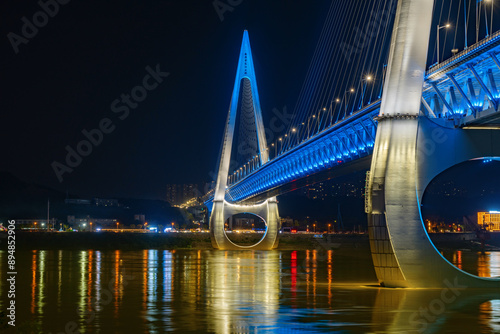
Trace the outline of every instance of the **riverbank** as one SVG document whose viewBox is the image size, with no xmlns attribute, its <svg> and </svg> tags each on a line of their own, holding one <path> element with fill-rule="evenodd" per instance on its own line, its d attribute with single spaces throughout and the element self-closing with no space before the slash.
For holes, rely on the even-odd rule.
<svg viewBox="0 0 500 334">
<path fill-rule="evenodd" d="M 82 250 L 92 249 L 99 250 L 109 250 L 118 249 L 122 250 L 149 249 L 212 249 L 212 246 L 209 233 L 164 233 L 160 234 L 150 233 L 125 233 L 103 232 L 96 233 L 88 232 L 69 233 L 61 232 L 17 232 L 16 237 L 16 245 L 18 249 L 32 249 L 43 250 L 41 249 Z M 316 238 L 311 234 L 280 234 L 279 250 L 290 250 L 313 249 L 318 245 Z M 235 234 L 230 237 L 234 242 L 247 245 L 257 242 L 261 235 L 251 234 Z M 361 235 L 357 242 L 369 244 L 366 236 Z"/>
<path fill-rule="evenodd" d="M 121 233 L 106 232 L 96 233 L 85 232 L 71 233 L 49 232 L 17 232 L 16 237 L 16 244 L 18 249 L 73 249 L 80 250 L 92 249 L 101 250 L 120 249 L 124 250 L 147 249 L 212 249 L 209 233 L 167 233 L 163 234 Z M 329 249 L 344 248 L 369 248 L 368 234 L 330 234 L 319 237 L 312 234 L 281 234 L 278 249 L 283 250 L 293 250 L 312 249 L 320 247 Z M 431 234 L 430 236 L 437 248 L 480 250 L 480 244 L 472 234 L 451 234 Z M 245 244 L 251 244 L 254 239 L 260 237 L 259 235 L 241 234 L 231 236 L 234 242 Z M 486 249 L 495 250 L 493 246 Z"/>
</svg>

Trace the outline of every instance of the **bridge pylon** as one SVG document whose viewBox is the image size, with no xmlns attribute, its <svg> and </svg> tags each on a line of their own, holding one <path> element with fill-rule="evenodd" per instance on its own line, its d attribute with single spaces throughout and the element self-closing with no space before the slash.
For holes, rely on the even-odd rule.
<svg viewBox="0 0 500 334">
<path fill-rule="evenodd" d="M 422 90 L 424 79 L 434 0 L 400 0 L 394 25 L 389 62 L 380 112 L 371 168 L 367 185 L 367 207 L 371 250 L 377 276 L 380 284 L 389 287 L 424 288 L 487 288 L 500 289 L 500 279 L 477 277 L 455 267 L 440 254 L 431 242 L 421 217 L 420 204 L 425 188 L 435 176 L 455 164 L 476 158 L 500 156 L 500 135 L 498 130 L 471 130 L 443 128 L 420 114 Z"/>
<path fill-rule="evenodd" d="M 226 250 L 254 249 L 259 250 L 270 250 L 277 247 L 278 243 L 279 221 L 280 223 L 276 198 L 270 198 L 260 203 L 245 205 L 230 203 L 226 196 L 233 143 L 238 113 L 245 115 L 244 121 L 247 126 L 253 127 L 254 143 L 260 166 L 269 161 L 269 155 L 262 118 L 260 103 L 248 32 L 244 31 L 238 66 L 223 139 L 213 203 L 210 215 L 210 234 L 213 247 L 217 249 Z M 233 243 L 227 236 L 225 230 L 225 223 L 227 219 L 238 213 L 248 213 L 253 214 L 263 219 L 266 225 L 266 231 L 263 237 L 257 244 L 250 246 L 243 246 Z"/>
</svg>

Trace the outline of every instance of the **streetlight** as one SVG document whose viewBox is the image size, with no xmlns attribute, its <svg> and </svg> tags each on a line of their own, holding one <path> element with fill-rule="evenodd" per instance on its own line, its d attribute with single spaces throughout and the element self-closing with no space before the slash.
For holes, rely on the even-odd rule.
<svg viewBox="0 0 500 334">
<path fill-rule="evenodd" d="M 359 108 L 363 107 L 364 100 L 364 96 L 366 88 L 365 86 L 370 82 L 373 80 L 373 76 L 369 74 L 367 75 L 366 75 L 364 79 L 362 77 L 361 84 L 362 91 L 360 107 Z M 364 83 L 366 84 L 363 84 Z"/>
<path fill-rule="evenodd" d="M 318 115 L 317 123 L 318 127 L 318 131 L 317 133 L 321 132 L 320 131 L 321 121 L 321 114 L 322 110 L 324 112 L 328 110 L 326 109 L 328 108 L 324 107 L 323 108 L 319 110 Z"/>
<path fill-rule="evenodd" d="M 447 29 L 451 27 L 452 26 L 448 23 L 442 26 L 437 25 L 437 61 L 438 65 L 440 61 L 439 59 L 440 55 L 440 45 L 439 38 L 440 34 L 439 33 L 441 29 Z"/>
<path fill-rule="evenodd" d="M 350 88 L 350 89 L 344 92 L 344 105 L 345 109 L 344 118 L 347 114 L 347 107 L 348 103 L 346 103 L 346 95 L 347 93 L 351 93 L 351 94 L 355 92 L 355 89 L 354 88 Z"/>
<path fill-rule="evenodd" d="M 328 224 L 328 234 L 330 234 L 330 230 L 331 224 Z"/>
<path fill-rule="evenodd" d="M 294 134 L 298 131 L 297 130 L 296 128 L 292 128 L 292 134 Z M 297 145 L 298 143 L 298 134 L 297 136 Z M 290 142 L 292 142 L 292 139 L 290 139 Z"/>
<path fill-rule="evenodd" d="M 332 106 L 331 109 L 332 109 L 331 116 L 331 120 L 330 125 L 334 124 L 333 123 L 333 119 L 335 111 L 336 109 L 337 111 L 337 104 L 338 106 L 340 102 L 341 104 L 341 100 L 340 98 L 336 98 L 335 101 L 336 105 L 334 110 Z M 338 121 L 339 115 L 338 113 L 336 120 L 335 124 Z"/>
</svg>

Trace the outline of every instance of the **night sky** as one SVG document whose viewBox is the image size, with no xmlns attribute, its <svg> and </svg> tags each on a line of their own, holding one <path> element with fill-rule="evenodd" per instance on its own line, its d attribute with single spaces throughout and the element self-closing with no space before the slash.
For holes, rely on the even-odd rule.
<svg viewBox="0 0 500 334">
<path fill-rule="evenodd" d="M 243 30 L 249 30 L 256 66 L 263 113 L 268 115 L 273 108 L 293 107 L 329 7 L 329 1 L 319 1 L 312 4 L 307 1 L 243 1 L 231 11 L 226 11 L 221 20 L 211 1 L 164 1 L 69 2 L 59 6 L 59 10 L 35 35 L 19 44 L 17 55 L 8 36 L 10 31 L 22 37 L 23 16 L 33 23 L 33 15 L 42 9 L 35 1 L 1 2 L 2 57 L 1 70 L 2 91 L 0 98 L 2 117 L 0 124 L 1 159 L 0 170 L 10 172 L 23 180 L 48 186 L 61 191 L 87 196 L 133 197 L 138 198 L 164 198 L 166 183 L 198 183 L 210 181 L 209 172 L 215 169 L 224 123 L 228 109 Z M 74 149 L 85 138 L 81 131 L 96 129 L 106 117 L 113 122 L 103 127 L 113 132 L 103 135 L 102 142 L 69 173 L 63 173 L 61 183 L 52 168 L 53 161 L 65 164 L 67 145 Z M 142 86 L 148 65 L 153 71 L 158 65 L 160 71 L 169 73 L 157 87 L 147 92 L 147 97 L 128 113 L 112 111 L 111 103 L 137 86 Z M 123 107 L 125 103 L 118 103 L 115 108 Z M 148 84 L 155 87 L 153 79 Z"/>
</svg>

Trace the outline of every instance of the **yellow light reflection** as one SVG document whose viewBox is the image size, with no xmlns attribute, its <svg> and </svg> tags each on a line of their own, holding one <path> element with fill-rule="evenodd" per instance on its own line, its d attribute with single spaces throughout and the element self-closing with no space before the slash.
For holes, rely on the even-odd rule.
<svg viewBox="0 0 500 334">
<path fill-rule="evenodd" d="M 453 253 L 452 263 L 458 268 L 460 269 L 464 269 L 462 267 L 462 251 L 458 250 Z"/>
<path fill-rule="evenodd" d="M 312 252 L 312 273 L 313 293 L 313 303 L 315 309 L 316 307 L 316 290 L 317 270 L 317 251 L 315 248 Z"/>
<path fill-rule="evenodd" d="M 35 296 L 37 284 L 36 282 L 37 266 L 37 251 L 33 249 L 32 254 L 32 274 L 31 295 L 31 314 L 35 314 Z"/>
<path fill-rule="evenodd" d="M 120 267 L 121 259 L 121 254 L 120 250 L 116 250 L 115 252 L 114 271 L 114 286 L 115 290 L 114 307 L 114 314 L 115 318 L 118 318 L 119 314 L 119 309 L 123 296 L 123 277 L 121 273 Z"/>
<path fill-rule="evenodd" d="M 491 277 L 490 266 L 490 260 L 489 253 L 479 253 L 478 258 L 478 276 L 481 277 Z"/>
<path fill-rule="evenodd" d="M 197 255 L 197 261 L 196 288 L 196 299 L 198 303 L 201 299 L 201 250 L 198 250 Z"/>
<path fill-rule="evenodd" d="M 258 327 L 275 328 L 279 304 L 280 275 L 279 264 L 279 252 L 255 252 L 247 251 L 236 254 L 225 252 L 213 252 L 207 259 L 206 271 L 207 277 L 206 281 L 207 287 L 207 314 L 217 315 L 210 318 L 206 331 L 225 334 L 254 332 Z M 242 305 L 243 301 L 245 312 L 235 312 L 235 305 Z M 247 321 L 253 319 L 251 323 Z"/>
<path fill-rule="evenodd" d="M 46 259 L 47 251 L 41 249 L 40 254 L 38 268 L 39 268 L 38 285 L 37 311 L 39 315 L 43 315 L 43 308 L 45 304 L 44 300 L 45 280 L 45 263 Z"/>
<path fill-rule="evenodd" d="M 498 300 L 493 300 L 483 303 L 479 307 L 479 323 L 485 328 L 482 328 L 481 333 L 500 333 L 500 300 L 496 299 Z"/>
<path fill-rule="evenodd" d="M 85 316 L 87 293 L 86 274 L 87 276 L 88 252 L 86 251 L 81 251 L 80 254 L 79 265 L 80 263 L 80 272 L 79 297 L 80 297 L 78 305 L 80 319 L 79 324 L 79 328 L 83 331 L 85 331 Z"/>
<path fill-rule="evenodd" d="M 483 277 L 500 277 L 500 252 L 486 252 L 484 253 L 478 253 L 478 276 Z"/>
<path fill-rule="evenodd" d="M 91 303 L 92 295 L 92 278 L 93 258 L 93 250 L 90 250 L 88 254 L 88 261 L 87 259 L 88 264 L 87 273 L 88 271 L 87 286 L 87 310 L 91 311 L 92 307 Z"/>
<path fill-rule="evenodd" d="M 62 279 L 62 262 L 63 252 L 64 251 L 60 250 L 58 252 L 58 283 L 57 302 L 57 306 L 60 311 L 61 303 L 61 299 Z"/>
<path fill-rule="evenodd" d="M 96 251 L 96 255 L 95 286 L 95 301 L 96 313 L 96 317 L 98 316 L 101 309 L 101 257 L 102 256 L 101 251 Z"/>
<path fill-rule="evenodd" d="M 327 255 L 327 269 L 328 289 L 328 303 L 331 308 L 332 294 L 332 283 L 333 277 L 332 273 L 333 269 L 333 260 L 332 262 L 333 254 L 333 250 L 328 250 Z"/>
<path fill-rule="evenodd" d="M 143 253 L 143 280 L 142 284 L 143 288 L 143 310 L 146 311 L 147 309 L 147 294 L 148 284 L 147 280 L 148 268 L 148 250 L 144 250 Z"/>
</svg>

